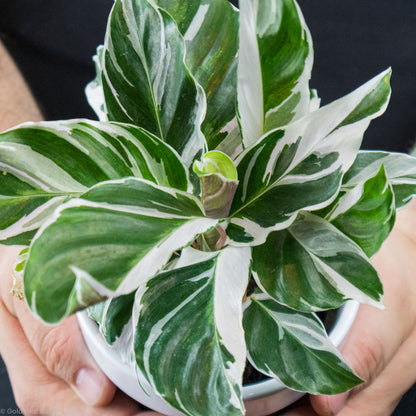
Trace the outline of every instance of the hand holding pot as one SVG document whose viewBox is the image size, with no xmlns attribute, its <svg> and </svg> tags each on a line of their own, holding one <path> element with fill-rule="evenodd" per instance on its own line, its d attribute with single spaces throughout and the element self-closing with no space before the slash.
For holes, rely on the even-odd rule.
<svg viewBox="0 0 416 416">
<path fill-rule="evenodd" d="M 2 246 L 0 250 L 0 319 L 2 326 L 0 333 L 0 352 L 7 366 L 17 403 L 24 415 L 56 415 L 123 416 L 134 415 L 161 416 L 153 412 L 140 412 L 140 408 L 135 402 L 116 390 L 115 386 L 110 382 L 94 362 L 85 345 L 75 315 L 65 320 L 59 326 L 47 327 L 31 315 L 24 302 L 13 297 L 9 292 L 12 283 L 11 274 L 12 267 L 19 250 Z"/>
<path fill-rule="evenodd" d="M 407 207 L 398 213 L 394 229 L 379 252 L 373 258 L 373 262 L 383 280 L 385 293 L 384 304 L 386 309 L 382 311 L 370 306 L 361 305 L 355 322 L 349 334 L 340 349 L 346 360 L 366 383 L 354 389 L 350 392 L 334 396 L 310 396 L 310 405 L 284 413 L 284 416 L 327 416 L 335 414 L 341 416 L 386 416 L 391 415 L 402 396 L 416 380 L 416 305 L 414 301 L 416 294 L 416 238 L 413 233 L 416 228 L 416 201 L 412 201 Z"/>
</svg>

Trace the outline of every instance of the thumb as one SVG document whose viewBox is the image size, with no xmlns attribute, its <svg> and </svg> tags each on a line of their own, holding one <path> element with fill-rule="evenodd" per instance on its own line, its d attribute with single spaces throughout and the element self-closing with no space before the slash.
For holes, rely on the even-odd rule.
<svg viewBox="0 0 416 416">
<path fill-rule="evenodd" d="M 114 396 L 116 388 L 98 367 L 85 344 L 75 315 L 68 318 L 58 325 L 54 326 L 47 326 L 34 317 L 24 302 L 12 296 L 9 292 L 12 286 L 12 272 L 15 259 L 21 249 L 13 247 L 0 247 L 0 295 L 7 310 L 20 321 L 23 330 L 32 348 L 50 373 L 65 381 L 81 398 L 87 404 L 93 406 L 102 406 L 110 403 Z"/>
<path fill-rule="evenodd" d="M 370 306 L 365 306 L 361 305 L 356 320 L 350 332 L 345 340 L 340 346 L 340 350 L 345 360 L 350 366 L 364 382 L 350 391 L 336 395 L 322 395 L 310 397 L 311 404 L 315 411 L 321 416 L 328 416 L 336 414 L 344 407 L 351 396 L 356 394 L 371 384 L 391 359 L 402 341 L 398 337 L 397 333 L 392 333 L 390 324 L 388 325 L 382 312 Z"/>
<path fill-rule="evenodd" d="M 361 305 L 354 323 L 349 334 L 341 345 L 340 350 L 346 361 L 365 382 L 351 391 L 340 395 L 330 396 L 311 396 L 311 404 L 318 414 L 324 416 L 336 414 L 345 406 L 352 396 L 356 396 L 362 391 L 368 389 L 394 358 L 401 346 L 413 329 L 413 319 L 403 319 L 403 312 L 412 310 L 409 303 L 414 297 L 404 296 L 403 290 L 412 292 L 414 273 L 414 267 L 404 267 L 398 271 L 398 264 L 407 265 L 414 254 L 415 246 L 406 241 L 396 227 L 387 240 L 378 254 L 372 260 L 383 281 L 385 292 L 384 304 L 386 309 L 382 310 L 366 305 Z M 397 285 L 397 276 L 399 272 L 401 283 Z"/>
<path fill-rule="evenodd" d="M 71 316 L 58 325 L 54 326 L 46 326 L 31 315 L 27 307 L 22 301 L 15 308 L 15 312 L 32 347 L 49 372 L 65 381 L 72 388 L 87 405 L 94 406 L 103 406 L 109 404 L 113 399 L 116 389 L 98 366 L 85 345 L 82 334 L 75 316 Z"/>
</svg>

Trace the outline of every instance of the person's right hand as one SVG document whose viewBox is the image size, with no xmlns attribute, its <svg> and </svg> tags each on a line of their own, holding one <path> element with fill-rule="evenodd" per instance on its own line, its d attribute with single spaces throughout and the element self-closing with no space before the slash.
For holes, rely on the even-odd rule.
<svg viewBox="0 0 416 416">
<path fill-rule="evenodd" d="M 12 296 L 9 292 L 12 285 L 11 271 L 19 249 L 0 246 L 0 353 L 6 364 L 17 404 L 24 415 L 49 416 L 164 416 L 154 412 L 141 412 L 138 404 L 117 390 L 99 368 L 90 354 L 85 344 L 75 316 L 69 317 L 57 326 L 46 326 L 31 314 L 24 302 Z"/>
<path fill-rule="evenodd" d="M 385 291 L 384 304 L 386 309 L 382 310 L 366 305 L 361 305 L 355 321 L 340 349 L 345 359 L 365 382 L 349 392 L 331 396 L 319 395 L 310 397 L 310 404 L 304 404 L 287 412 L 283 412 L 281 416 L 390 416 L 403 395 L 416 381 L 416 238 L 414 233 L 416 228 L 416 199 L 399 212 L 392 232 L 379 251 L 371 260 L 378 271 L 383 282 Z"/>
</svg>

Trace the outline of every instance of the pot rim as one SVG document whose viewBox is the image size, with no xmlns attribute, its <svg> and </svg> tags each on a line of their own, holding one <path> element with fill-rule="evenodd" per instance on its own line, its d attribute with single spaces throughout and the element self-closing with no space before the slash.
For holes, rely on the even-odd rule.
<svg viewBox="0 0 416 416">
<path fill-rule="evenodd" d="M 156 410 L 174 416 L 178 416 L 182 414 L 165 402 L 158 396 L 153 391 L 145 378 L 140 373 L 134 374 L 131 365 L 122 361 L 120 355 L 117 351 L 107 344 L 104 338 L 100 332 L 96 323 L 88 315 L 87 311 L 85 310 L 77 313 L 78 321 L 86 343 L 91 353 L 101 368 L 113 382 L 116 385 L 128 395 L 147 406 L 154 408 L 153 400 L 162 400 L 164 403 L 159 403 Z M 279 381 L 274 379 L 266 379 L 266 380 L 243 386 L 243 399 L 246 401 L 254 401 L 267 396 L 276 395 L 285 396 L 286 406 L 294 401 L 305 393 L 299 392 L 289 389 Z M 334 324 L 328 335 L 331 340 L 337 348 L 343 340 L 350 329 L 353 323 L 359 307 L 359 302 L 355 301 L 347 301 L 344 305 L 340 307 Z M 138 389 L 139 383 L 143 394 L 138 398 Z M 137 376 L 140 380 L 137 384 Z"/>
</svg>

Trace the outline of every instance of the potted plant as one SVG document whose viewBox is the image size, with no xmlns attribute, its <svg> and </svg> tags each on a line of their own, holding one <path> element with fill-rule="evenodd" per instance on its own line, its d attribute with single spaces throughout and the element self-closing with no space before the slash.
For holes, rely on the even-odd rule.
<svg viewBox="0 0 416 416">
<path fill-rule="evenodd" d="M 140 372 L 136 372 L 134 354 L 131 353 L 131 342 L 132 330 L 124 330 L 121 337 L 116 339 L 111 331 L 114 327 L 113 323 L 120 314 L 123 304 L 118 297 L 114 302 L 91 308 L 88 312 L 84 311 L 78 313 L 78 320 L 87 345 L 100 367 L 121 390 L 134 399 L 152 409 L 169 416 L 180 416 L 185 414 L 173 408 L 160 397 L 152 388 Z M 244 371 L 242 395 L 247 416 L 264 416 L 288 406 L 304 395 L 306 393 L 287 388 L 281 381 L 274 378 L 261 377 L 262 373 L 257 373 L 249 363 Z M 328 314 L 332 319 L 325 319 L 331 329 L 328 338 L 335 347 L 339 345 L 351 327 L 358 309 L 358 302 L 349 301 L 339 309 Z M 101 323 L 97 326 L 96 321 Z"/>
<path fill-rule="evenodd" d="M 382 308 L 383 287 L 369 259 L 379 248 L 394 224 L 396 209 L 405 205 L 416 191 L 416 159 L 402 154 L 359 151 L 362 137 L 371 120 L 384 112 L 390 96 L 389 69 L 346 96 L 320 109 L 318 95 L 308 87 L 313 58 L 312 39 L 295 0 L 240 1 L 240 11 L 224 0 L 116 0 L 110 16 L 104 45 L 98 48 L 96 58 L 97 78 L 87 87 L 87 96 L 101 121 L 75 120 L 24 124 L 0 134 L 1 195 L 0 236 L 1 243 L 26 245 L 16 265 L 16 279 L 22 281 L 25 299 L 32 312 L 47 323 L 58 323 L 68 315 L 95 305 L 89 312 L 99 321 L 105 340 L 125 350 L 143 380 L 171 406 L 186 415 L 243 415 L 242 376 L 247 358 L 257 370 L 295 390 L 314 393 L 335 394 L 350 389 L 361 382 L 332 345 L 315 313 L 341 307 L 349 298 Z"/>
</svg>

